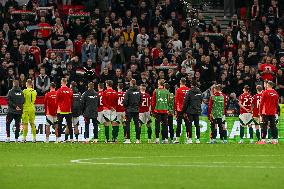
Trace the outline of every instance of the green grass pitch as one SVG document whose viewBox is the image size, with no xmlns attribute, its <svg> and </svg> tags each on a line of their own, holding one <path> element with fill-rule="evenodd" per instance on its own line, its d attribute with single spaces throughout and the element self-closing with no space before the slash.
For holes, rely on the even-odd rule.
<svg viewBox="0 0 284 189">
<path fill-rule="evenodd" d="M 53 144 L 35 143 L 18 144 L 12 143 L 8 144 L 4 143 L 0 143 L 0 189 L 51 189 L 55 188 L 60 189 L 83 189 L 87 188 L 100 189 L 135 189 L 139 188 L 172 189 L 192 188 L 197 189 L 218 189 L 222 188 L 226 189 L 243 188 L 253 189 L 268 188 L 282 188 L 284 185 L 284 144 L 275 145 L 223 144 L 210 145 L 210 144 L 191 145 L 179 144 L 132 144 L 128 145 L 120 144 Z"/>
</svg>

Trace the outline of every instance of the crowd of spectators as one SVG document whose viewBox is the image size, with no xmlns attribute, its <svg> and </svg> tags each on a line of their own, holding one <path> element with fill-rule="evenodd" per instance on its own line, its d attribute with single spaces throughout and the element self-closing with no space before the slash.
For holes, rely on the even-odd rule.
<svg viewBox="0 0 284 189">
<path fill-rule="evenodd" d="M 150 94 L 156 86 L 157 80 L 163 78 L 171 85 L 170 92 L 175 92 L 181 78 L 186 78 L 189 86 L 192 80 L 196 80 L 199 84 L 200 89 L 204 92 L 217 82 L 223 86 L 223 92 L 230 96 L 233 104 L 235 98 L 240 95 L 245 84 L 250 86 L 253 93 L 256 85 L 262 85 L 265 80 L 273 80 L 277 85 L 277 89 L 281 97 L 281 102 L 284 102 L 284 14 L 278 9 L 277 0 L 269 0 L 265 8 L 256 0 L 249 0 L 250 6 L 246 18 L 235 13 L 225 31 L 222 31 L 217 19 L 213 18 L 211 24 L 206 24 L 203 15 L 199 13 L 199 22 L 197 26 L 190 27 L 186 19 L 187 15 L 181 0 L 135 0 L 131 1 L 123 0 L 112 0 L 108 12 L 102 12 L 97 6 L 92 10 L 78 10 L 70 9 L 64 12 L 61 6 L 51 1 L 43 1 L 31 0 L 25 5 L 19 6 L 16 0 L 9 0 L 4 4 L 0 4 L 0 95 L 5 96 L 11 87 L 14 79 L 19 79 L 21 87 L 24 88 L 26 79 L 32 79 L 39 95 L 44 95 L 52 81 L 59 87 L 61 77 L 67 77 L 70 83 L 75 80 L 79 92 L 85 92 L 88 81 L 93 81 L 97 84 L 109 80 L 113 80 L 116 87 L 117 83 L 123 83 L 126 90 L 129 85 L 129 81 L 134 77 L 139 84 L 147 84 L 147 89 Z"/>
</svg>

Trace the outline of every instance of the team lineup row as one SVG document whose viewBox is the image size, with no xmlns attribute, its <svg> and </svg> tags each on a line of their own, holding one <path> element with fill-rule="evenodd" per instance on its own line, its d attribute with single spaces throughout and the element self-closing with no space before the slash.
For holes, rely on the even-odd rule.
<svg viewBox="0 0 284 189">
<path fill-rule="evenodd" d="M 56 143 L 61 142 L 63 119 L 65 118 L 67 127 L 65 133 L 65 142 L 70 138 L 70 142 L 74 143 L 73 134 L 78 141 L 78 136 L 79 116 L 83 114 L 85 122 L 85 129 L 84 136 L 86 144 L 90 142 L 89 126 L 92 121 L 94 129 L 93 143 L 98 143 L 98 124 L 104 124 L 105 142 L 118 142 L 119 125 L 123 125 L 124 131 L 125 143 L 130 143 L 130 124 L 132 119 L 134 121 L 136 137 L 136 143 L 140 143 L 141 127 L 144 123 L 147 127 L 148 139 L 148 143 L 152 143 L 151 115 L 155 116 L 155 143 L 160 143 L 160 135 L 163 143 L 179 143 L 180 141 L 182 120 L 185 122 L 186 130 L 187 143 L 192 143 L 192 122 L 194 123 L 196 134 L 196 143 L 200 143 L 200 135 L 199 116 L 201 112 L 202 94 L 198 87 L 196 82 L 192 82 L 191 88 L 186 87 L 186 79 L 182 78 L 180 81 L 180 86 L 176 91 L 175 95 L 169 92 L 169 85 L 162 80 L 158 80 L 158 87 L 153 93 L 152 97 L 146 93 L 146 86 L 142 85 L 138 87 L 135 79 L 131 80 L 129 89 L 123 93 L 123 84 L 117 84 L 118 92 L 112 88 L 113 82 L 109 80 L 106 83 L 106 88 L 104 91 L 104 84 L 98 84 L 98 93 L 94 89 L 94 85 L 92 82 L 88 84 L 88 90 L 81 95 L 75 86 L 67 87 L 67 81 L 64 77 L 61 81 L 61 87 L 56 91 L 53 82 L 50 86 L 50 92 L 46 93 L 44 101 L 46 120 L 46 142 L 49 142 L 50 126 L 55 127 Z M 277 144 L 278 131 L 276 126 L 275 117 L 278 105 L 278 95 L 273 88 L 273 82 L 266 82 L 264 91 L 261 86 L 257 86 L 257 95 L 251 96 L 249 86 L 244 86 L 244 93 L 239 97 L 240 115 L 240 144 L 243 140 L 245 127 L 249 127 L 250 141 L 253 144 L 253 131 L 252 124 L 255 125 L 258 144 L 266 144 L 267 129 L 269 126 L 271 132 L 273 144 Z M 8 113 L 6 119 L 6 129 L 7 137 L 6 141 L 10 143 L 10 123 L 15 119 L 15 140 L 18 142 L 21 121 L 23 126 L 23 142 L 26 142 L 26 138 L 28 130 L 28 123 L 31 127 L 33 136 L 33 142 L 36 142 L 35 113 L 35 100 L 37 95 L 36 91 L 32 88 L 33 84 L 29 79 L 26 84 L 27 89 L 22 91 L 19 87 L 19 83 L 16 79 L 13 83 L 13 87 L 8 94 Z M 227 143 L 227 130 L 225 126 L 225 110 L 227 98 L 223 93 L 220 85 L 215 85 L 212 92 L 209 102 L 208 113 L 211 124 L 211 128 L 210 143 L 216 143 L 217 132 L 219 127 L 220 138 L 223 143 Z M 175 115 L 178 124 L 174 133 L 173 121 Z M 112 124 L 112 140 L 110 140 L 109 129 Z M 170 141 L 167 139 L 170 133 Z"/>
</svg>

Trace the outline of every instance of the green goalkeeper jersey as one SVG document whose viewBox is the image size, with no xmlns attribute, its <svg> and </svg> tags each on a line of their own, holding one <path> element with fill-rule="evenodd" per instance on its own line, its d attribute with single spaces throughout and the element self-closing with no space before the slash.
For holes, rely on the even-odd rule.
<svg viewBox="0 0 284 189">
<path fill-rule="evenodd" d="M 169 91 L 165 89 L 156 89 L 156 101 L 155 110 L 162 111 L 166 111 L 167 113 L 169 106 L 168 108 L 169 102 L 168 103 L 169 97 Z"/>
<path fill-rule="evenodd" d="M 225 104 L 224 97 L 223 95 L 218 96 L 214 95 L 216 96 L 212 96 L 212 115 L 214 119 L 218 118 L 222 118 L 224 114 L 224 108 Z"/>
<path fill-rule="evenodd" d="M 37 92 L 32 88 L 28 88 L 23 90 L 24 98 L 23 110 L 25 111 L 26 110 L 34 110 L 35 108 L 35 102 L 37 94 Z"/>
</svg>

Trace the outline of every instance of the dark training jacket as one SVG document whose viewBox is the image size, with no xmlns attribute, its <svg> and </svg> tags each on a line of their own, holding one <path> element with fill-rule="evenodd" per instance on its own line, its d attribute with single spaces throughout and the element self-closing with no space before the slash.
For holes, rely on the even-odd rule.
<svg viewBox="0 0 284 189">
<path fill-rule="evenodd" d="M 201 112 L 202 97 L 202 93 L 199 88 L 195 87 L 192 88 L 187 92 L 184 99 L 182 111 L 183 113 L 192 114 L 200 114 Z"/>
<path fill-rule="evenodd" d="M 79 92 L 75 92 L 74 90 L 73 94 L 73 98 L 72 111 L 72 116 L 75 117 L 79 117 L 81 114 L 81 94 Z"/>
<path fill-rule="evenodd" d="M 22 90 L 19 88 L 11 88 L 13 89 L 9 90 L 7 97 L 8 101 L 8 113 L 17 114 L 22 114 L 23 111 L 24 97 Z M 16 109 L 17 106 L 22 110 L 18 111 Z"/>
<path fill-rule="evenodd" d="M 99 103 L 99 97 L 98 93 L 94 90 L 86 90 L 88 91 L 84 92 L 81 98 L 81 106 L 83 114 L 84 117 L 91 118 L 97 118 L 98 114 L 98 111 L 97 111 Z"/>
<path fill-rule="evenodd" d="M 129 112 L 138 113 L 139 111 L 139 106 L 141 105 L 142 101 L 141 93 L 140 92 L 138 88 L 139 87 L 133 86 L 135 87 L 130 87 L 126 92 L 124 98 L 123 104 L 125 108 L 127 114 Z"/>
</svg>

